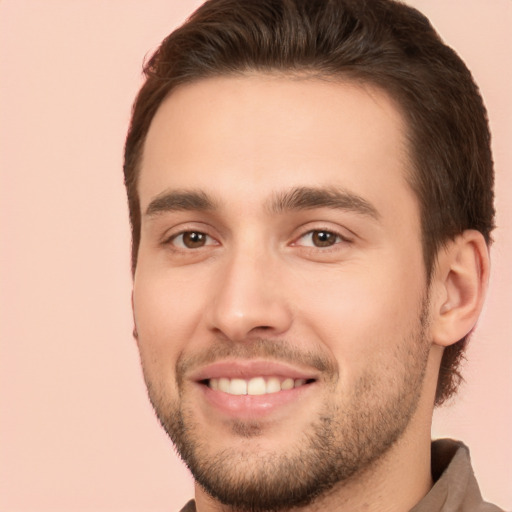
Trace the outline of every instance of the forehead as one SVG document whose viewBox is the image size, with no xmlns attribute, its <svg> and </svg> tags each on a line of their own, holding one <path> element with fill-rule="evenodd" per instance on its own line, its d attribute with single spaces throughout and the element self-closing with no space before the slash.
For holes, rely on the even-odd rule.
<svg viewBox="0 0 512 512">
<path fill-rule="evenodd" d="M 269 194 L 297 186 L 335 186 L 379 201 L 379 189 L 410 197 L 412 193 L 407 184 L 409 162 L 403 118 L 393 101 L 379 89 L 348 82 L 259 74 L 212 78 L 179 87 L 162 103 L 153 120 L 145 142 L 139 185 L 142 212 L 154 197 L 169 189 L 201 189 L 227 200 L 238 198 L 248 201 L 266 200 Z"/>
</svg>

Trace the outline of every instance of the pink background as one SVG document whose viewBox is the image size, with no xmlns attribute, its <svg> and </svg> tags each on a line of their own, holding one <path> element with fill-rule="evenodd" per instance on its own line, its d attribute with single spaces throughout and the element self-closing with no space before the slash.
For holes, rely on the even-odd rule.
<svg viewBox="0 0 512 512">
<path fill-rule="evenodd" d="M 176 511 L 192 494 L 192 483 L 154 417 L 145 395 L 136 348 L 131 336 L 129 249 L 129 232 L 121 170 L 123 145 L 132 100 L 141 82 L 141 59 L 198 5 L 200 0 L 0 0 L 0 227 L 1 231 L 0 348 L 0 511 L 38 511 Z M 454 405 L 436 413 L 433 435 L 461 438 L 471 447 L 475 470 L 486 498 L 512 509 L 512 319 L 512 103 L 509 92 L 512 81 L 512 0 L 415 0 L 410 3 L 423 9 L 444 37 L 465 59 L 480 85 L 488 107 L 493 132 L 497 179 L 498 227 L 496 231 L 490 297 L 470 349 L 466 372 L 467 382 Z"/>
</svg>

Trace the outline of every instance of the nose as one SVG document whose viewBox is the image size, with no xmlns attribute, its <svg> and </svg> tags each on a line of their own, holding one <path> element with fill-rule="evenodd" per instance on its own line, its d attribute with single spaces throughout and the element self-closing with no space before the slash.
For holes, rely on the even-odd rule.
<svg viewBox="0 0 512 512">
<path fill-rule="evenodd" d="M 210 330 L 232 341 L 243 341 L 262 336 L 269 337 L 275 337 L 284 334 L 289 328 L 292 322 L 292 312 L 286 297 L 286 291 L 283 286 L 282 269 L 278 262 L 261 254 L 250 253 L 246 252 L 238 254 L 223 262 L 222 267 L 215 277 L 215 284 L 212 296 L 207 307 L 206 317 Z"/>
</svg>

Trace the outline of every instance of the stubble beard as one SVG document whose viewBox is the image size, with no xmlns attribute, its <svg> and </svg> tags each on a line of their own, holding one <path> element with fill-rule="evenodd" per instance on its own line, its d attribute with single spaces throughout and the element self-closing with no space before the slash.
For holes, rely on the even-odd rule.
<svg viewBox="0 0 512 512">
<path fill-rule="evenodd" d="M 323 404 L 322 410 L 289 448 L 280 452 L 264 452 L 254 449 L 227 448 L 213 453 L 209 447 L 205 427 L 197 424 L 194 405 L 178 399 L 166 400 L 157 392 L 144 371 L 149 396 L 159 420 L 173 442 L 178 453 L 190 470 L 195 480 L 210 496 L 235 510 L 250 512 L 263 512 L 285 510 L 308 505 L 337 486 L 342 486 L 375 465 L 403 434 L 417 409 L 427 365 L 429 345 L 426 339 L 426 305 L 424 304 L 418 324 L 409 337 L 399 346 L 395 355 L 397 363 L 392 376 L 383 378 L 373 367 L 360 377 L 341 408 L 334 400 Z M 265 433 L 258 422 L 233 422 L 231 435 L 253 441 Z M 276 342 L 261 341 L 259 345 L 262 349 L 254 348 L 253 352 L 272 352 Z M 329 380 L 331 388 L 329 396 L 335 397 L 337 376 L 335 371 Z"/>
</svg>

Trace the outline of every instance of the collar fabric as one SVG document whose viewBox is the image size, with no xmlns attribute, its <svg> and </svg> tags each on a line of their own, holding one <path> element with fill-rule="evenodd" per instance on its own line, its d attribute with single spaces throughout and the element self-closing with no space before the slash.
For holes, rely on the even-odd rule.
<svg viewBox="0 0 512 512">
<path fill-rule="evenodd" d="M 483 500 L 471 465 L 469 450 L 463 443 L 449 439 L 441 439 L 433 442 L 431 446 L 431 465 L 432 476 L 435 483 L 429 492 L 410 512 L 504 512 L 503 510 Z"/>
</svg>

